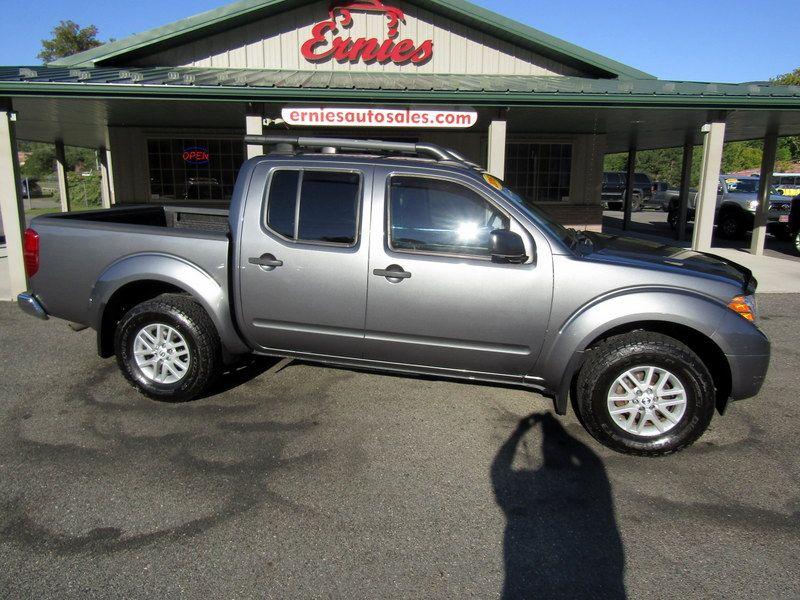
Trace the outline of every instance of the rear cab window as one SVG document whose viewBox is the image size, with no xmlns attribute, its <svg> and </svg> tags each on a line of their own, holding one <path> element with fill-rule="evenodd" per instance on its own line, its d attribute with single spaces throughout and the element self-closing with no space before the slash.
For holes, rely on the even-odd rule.
<svg viewBox="0 0 800 600">
<path fill-rule="evenodd" d="M 267 228 L 279 236 L 293 242 L 354 246 L 357 242 L 359 230 L 359 210 L 361 203 L 363 177 L 360 172 L 347 171 L 304 169 L 277 169 L 272 174 L 267 192 L 267 200 L 264 221 Z"/>
</svg>

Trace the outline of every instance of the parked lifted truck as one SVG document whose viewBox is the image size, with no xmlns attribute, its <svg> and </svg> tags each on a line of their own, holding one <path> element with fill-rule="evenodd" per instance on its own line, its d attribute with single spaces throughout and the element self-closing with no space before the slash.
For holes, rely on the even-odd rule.
<svg viewBox="0 0 800 600">
<path fill-rule="evenodd" d="M 31 291 L 18 297 L 23 310 L 45 319 L 50 315 L 95 328 L 101 357 L 115 355 L 124 376 L 150 398 L 186 401 L 203 393 L 223 366 L 248 353 L 288 357 L 352 367 L 520 385 L 553 397 L 558 414 L 566 414 L 570 397 L 582 423 L 597 440 L 618 451 L 643 455 L 661 455 L 680 450 L 697 439 L 728 400 L 754 396 L 761 387 L 769 361 L 769 341 L 755 325 L 754 280 L 748 269 L 714 256 L 632 239 L 564 229 L 501 182 L 451 151 L 434 145 L 332 139 L 247 137 L 248 143 L 278 144 L 276 152 L 247 161 L 241 169 L 229 211 L 152 205 L 37 217 L 25 235 L 25 257 Z"/>
</svg>

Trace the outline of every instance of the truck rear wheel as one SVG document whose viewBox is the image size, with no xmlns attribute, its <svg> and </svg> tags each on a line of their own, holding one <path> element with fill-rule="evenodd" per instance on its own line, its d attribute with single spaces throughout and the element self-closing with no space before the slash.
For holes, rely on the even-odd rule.
<svg viewBox="0 0 800 600">
<path fill-rule="evenodd" d="M 154 399 L 168 401 L 185 401 L 196 397 L 204 392 L 217 376 L 220 366 L 220 342 L 215 326 L 206 312 L 196 301 L 182 294 L 164 294 L 133 307 L 127 312 L 118 325 L 115 335 L 115 348 L 118 364 L 125 377 L 144 394 Z"/>
<path fill-rule="evenodd" d="M 619 452 L 644 456 L 661 456 L 676 452 L 690 445 L 700 437 L 711 422 L 715 405 L 715 387 L 708 369 L 692 350 L 677 340 L 661 334 L 641 331 L 608 338 L 590 350 L 577 382 L 575 404 L 580 419 L 590 434 L 607 447 Z"/>
</svg>

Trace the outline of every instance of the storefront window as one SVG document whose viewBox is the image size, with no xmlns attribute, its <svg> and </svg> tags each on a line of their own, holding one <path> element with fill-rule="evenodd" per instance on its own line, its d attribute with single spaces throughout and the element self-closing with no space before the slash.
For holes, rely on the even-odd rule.
<svg viewBox="0 0 800 600">
<path fill-rule="evenodd" d="M 559 202 L 569 198 L 572 155 L 572 145 L 561 143 L 533 143 L 509 142 L 506 149 L 505 182 L 528 200 L 535 202 Z"/>
<path fill-rule="evenodd" d="M 175 139 L 149 139 L 147 143 L 151 192 L 151 199 L 159 201 L 230 201 L 238 172 L 244 160 L 244 149 L 241 139 L 173 138 Z"/>
</svg>

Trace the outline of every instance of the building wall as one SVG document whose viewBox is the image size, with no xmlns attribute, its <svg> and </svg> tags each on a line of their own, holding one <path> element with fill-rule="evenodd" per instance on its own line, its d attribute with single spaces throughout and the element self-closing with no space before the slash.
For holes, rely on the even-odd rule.
<svg viewBox="0 0 800 600">
<path fill-rule="evenodd" d="M 506 42 L 492 37 L 405 2 L 391 2 L 405 12 L 405 24 L 401 24 L 395 42 L 408 37 L 418 43 L 430 39 L 434 45 L 433 58 L 423 65 L 359 64 L 340 63 L 330 60 L 320 63 L 309 62 L 301 55 L 300 46 L 311 37 L 311 30 L 315 24 L 328 18 L 329 1 L 325 0 L 311 5 L 288 11 L 193 42 L 144 57 L 132 63 L 141 66 L 184 66 L 261 69 L 331 70 L 465 74 L 582 75 L 580 71 Z M 387 39 L 387 20 L 386 15 L 352 12 L 353 24 L 349 29 L 339 28 L 342 37 Z"/>
<path fill-rule="evenodd" d="M 580 229 L 600 230 L 602 214 L 600 202 L 602 183 L 603 158 L 606 146 L 604 134 L 562 135 L 556 134 L 528 136 L 514 135 L 513 140 L 572 142 L 573 150 L 569 198 L 565 202 L 541 204 L 543 208 L 561 223 Z M 117 203 L 137 203 L 150 202 L 150 179 L 147 152 L 147 139 L 158 137 L 239 137 L 243 135 L 242 131 L 212 129 L 202 130 L 157 129 L 112 127 L 108 130 L 113 159 L 115 195 Z M 485 165 L 487 156 L 487 133 L 483 131 L 458 132 L 442 131 L 427 131 L 419 135 L 419 140 L 453 148 L 478 164 Z M 347 132 L 329 131 L 327 135 L 347 137 Z M 292 132 L 298 135 L 305 135 L 314 133 L 297 130 Z M 373 137 L 381 137 L 381 132 L 375 132 Z"/>
</svg>

